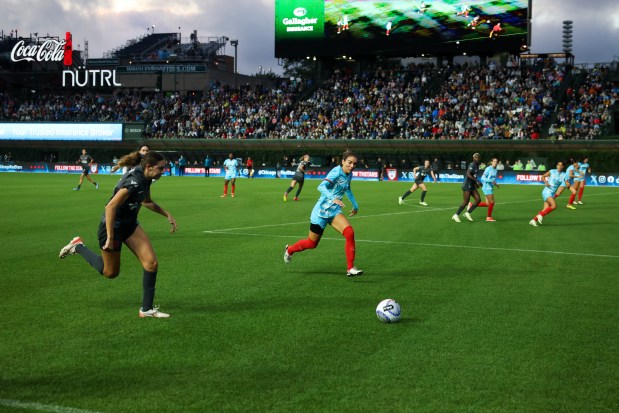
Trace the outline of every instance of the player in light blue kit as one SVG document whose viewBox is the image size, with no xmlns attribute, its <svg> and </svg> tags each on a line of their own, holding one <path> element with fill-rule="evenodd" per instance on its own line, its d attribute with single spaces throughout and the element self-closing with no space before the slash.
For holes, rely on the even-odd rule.
<svg viewBox="0 0 619 413">
<path fill-rule="evenodd" d="M 575 178 L 575 186 L 574 184 L 575 189 L 578 193 L 578 200 L 576 203 L 580 205 L 583 205 L 582 199 L 585 185 L 586 181 L 586 177 L 587 173 L 591 174 L 591 169 L 588 161 L 588 157 L 584 156 L 581 162 L 578 163 L 578 169 L 581 175 Z"/>
<path fill-rule="evenodd" d="M 564 170 L 563 172 L 564 164 L 560 160 L 557 164 L 556 169 L 552 169 L 546 172 L 542 177 L 545 181 L 545 186 L 542 192 L 542 197 L 544 201 L 544 208 L 528 223 L 533 226 L 538 226 L 538 224 L 542 224 L 543 218 L 545 216 L 557 208 L 555 197 L 555 195 L 558 189 L 564 184 L 570 189 L 571 185 L 567 179 Z"/>
<path fill-rule="evenodd" d="M 230 153 L 228 158 L 223 163 L 225 171 L 225 175 L 224 190 L 223 194 L 221 196 L 222 198 L 227 196 L 229 182 L 232 181 L 231 190 L 231 197 L 235 197 L 235 183 L 237 175 L 238 161 L 234 158 L 234 154 Z"/>
<path fill-rule="evenodd" d="M 495 222 L 496 220 L 492 217 L 492 213 L 495 203 L 493 191 L 493 186 L 499 188 L 499 184 L 497 182 L 496 184 L 498 159 L 493 157 L 490 165 L 486 167 L 483 174 L 481 178 L 482 186 L 482 190 L 485 196 L 485 202 L 478 203 L 478 207 L 487 207 L 488 209 L 486 221 L 489 222 Z"/>
<path fill-rule="evenodd" d="M 308 239 L 302 239 L 291 245 L 285 245 L 284 261 L 289 264 L 293 254 L 308 249 L 315 249 L 323 234 L 325 227 L 329 224 L 345 237 L 345 249 L 347 261 L 347 276 L 357 276 L 364 272 L 354 266 L 355 252 L 355 246 L 354 231 L 348 220 L 341 210 L 345 207 L 342 199 L 345 194 L 352 204 L 352 210 L 348 216 L 355 216 L 358 211 L 358 206 L 350 186 L 353 170 L 357 164 L 358 156 L 347 150 L 343 155 L 341 166 L 334 167 L 318 187 L 321 196 L 311 212 L 309 234 Z"/>
<path fill-rule="evenodd" d="M 573 210 L 577 209 L 573 205 L 576 195 L 576 191 L 574 183 L 576 179 L 580 177 L 580 172 L 578 169 L 578 163 L 575 159 L 571 159 L 566 163 L 569 164 L 565 172 L 565 176 L 566 182 L 563 182 L 557 191 L 554 197 L 558 198 L 567 187 L 571 193 L 570 197 L 568 201 L 567 208 Z M 569 182 L 569 186 L 565 184 Z"/>
</svg>

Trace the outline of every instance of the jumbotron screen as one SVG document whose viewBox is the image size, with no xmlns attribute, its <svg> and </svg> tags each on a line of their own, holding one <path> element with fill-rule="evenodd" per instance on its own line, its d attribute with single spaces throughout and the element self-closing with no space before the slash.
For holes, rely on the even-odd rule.
<svg viewBox="0 0 619 413">
<path fill-rule="evenodd" d="M 374 55 L 397 56 L 416 56 L 423 53 L 432 54 L 492 53 L 505 51 L 517 53 L 530 43 L 530 24 L 531 0 L 460 1 L 450 0 L 429 1 L 389 0 L 378 1 L 369 0 L 275 0 L 275 56 L 279 58 L 290 58 L 312 56 L 365 56 Z"/>
</svg>

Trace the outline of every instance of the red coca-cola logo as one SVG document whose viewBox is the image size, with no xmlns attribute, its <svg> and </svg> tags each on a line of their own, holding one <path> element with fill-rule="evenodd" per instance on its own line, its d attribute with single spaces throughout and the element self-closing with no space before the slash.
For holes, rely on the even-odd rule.
<svg viewBox="0 0 619 413">
<path fill-rule="evenodd" d="M 66 40 L 61 40 L 47 39 L 41 44 L 32 43 L 26 44 L 24 40 L 18 41 L 11 52 L 11 60 L 14 62 L 27 61 L 50 62 L 64 61 L 65 47 Z"/>
</svg>

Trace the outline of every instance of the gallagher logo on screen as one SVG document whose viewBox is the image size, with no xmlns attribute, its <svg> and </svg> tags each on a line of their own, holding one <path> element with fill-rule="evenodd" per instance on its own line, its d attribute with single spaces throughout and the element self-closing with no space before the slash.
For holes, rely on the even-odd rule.
<svg viewBox="0 0 619 413">
<path fill-rule="evenodd" d="M 299 7 L 293 10 L 293 14 L 297 17 L 302 17 L 306 15 L 307 14 L 307 10 L 306 9 L 302 7 Z"/>
</svg>

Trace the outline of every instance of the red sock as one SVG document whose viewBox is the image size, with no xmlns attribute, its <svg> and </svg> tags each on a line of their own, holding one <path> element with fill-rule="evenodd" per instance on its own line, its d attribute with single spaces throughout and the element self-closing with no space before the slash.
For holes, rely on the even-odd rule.
<svg viewBox="0 0 619 413">
<path fill-rule="evenodd" d="M 224 184 L 224 195 L 227 195 L 228 189 L 228 184 L 226 184 L 228 183 Z"/>
<path fill-rule="evenodd" d="M 576 195 L 574 192 L 570 197 L 568 203 L 570 205 L 572 204 L 576 196 Z"/>
<path fill-rule="evenodd" d="M 584 188 L 584 182 L 583 180 L 579 189 L 578 196 L 578 200 L 581 201 L 583 196 Z"/>
<path fill-rule="evenodd" d="M 235 184 L 232 184 L 231 188 L 232 186 L 232 194 L 236 193 L 235 192 Z"/>
<path fill-rule="evenodd" d="M 478 207 L 488 207 L 488 204 L 485 202 L 480 202 L 478 205 Z"/>
<path fill-rule="evenodd" d="M 315 249 L 318 244 L 318 242 L 312 241 L 312 240 L 308 238 L 306 239 L 302 239 L 298 241 L 294 244 L 288 247 L 288 253 L 291 255 L 296 252 L 299 252 L 308 249 Z"/>
<path fill-rule="evenodd" d="M 343 234 L 346 240 L 345 245 L 345 249 L 348 269 L 354 268 L 355 250 L 355 246 L 354 231 L 352 227 L 353 226 L 349 226 L 344 229 Z"/>
<path fill-rule="evenodd" d="M 547 208 L 539 212 L 539 215 L 544 216 L 545 216 L 554 210 L 553 209 L 552 207 L 547 207 Z"/>
<path fill-rule="evenodd" d="M 492 212 L 494 207 L 494 205 L 495 204 L 492 203 L 488 204 L 488 210 L 487 217 L 491 217 L 492 216 Z"/>
</svg>

